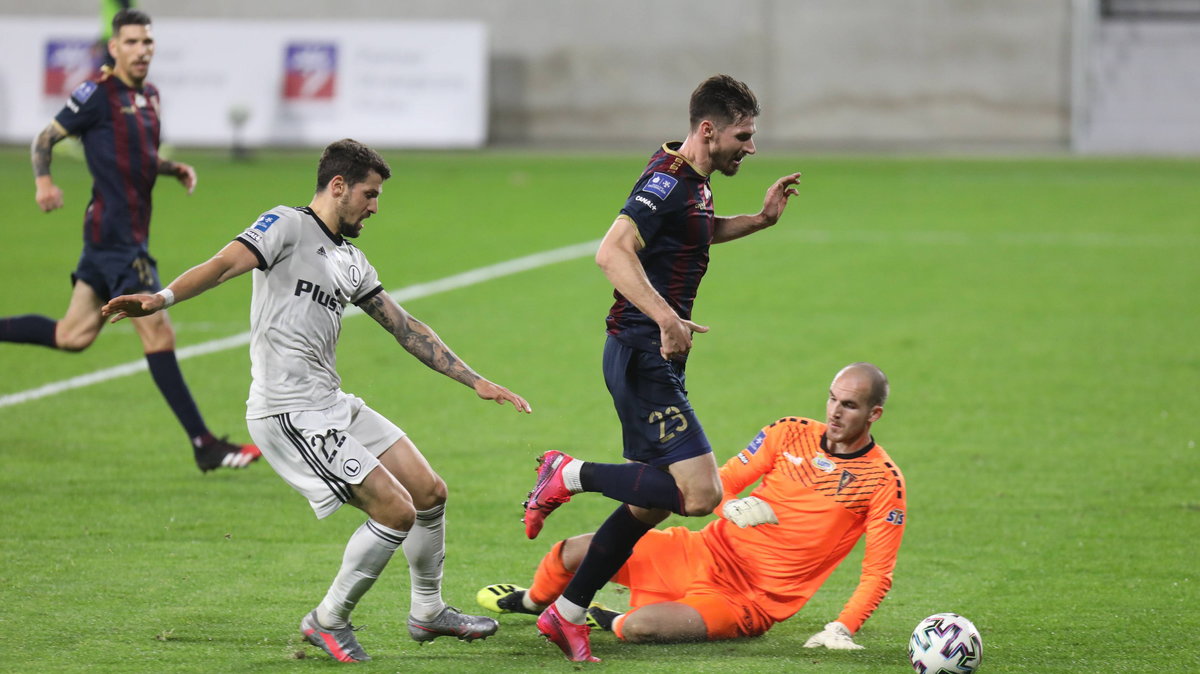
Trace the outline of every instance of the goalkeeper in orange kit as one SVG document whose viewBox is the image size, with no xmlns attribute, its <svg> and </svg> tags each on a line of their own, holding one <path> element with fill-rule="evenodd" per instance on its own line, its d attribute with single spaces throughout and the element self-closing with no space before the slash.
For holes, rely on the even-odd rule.
<svg viewBox="0 0 1200 674">
<path fill-rule="evenodd" d="M 855 363 L 842 369 L 831 384 L 824 423 L 804 418 L 784 418 L 764 428 L 745 449 L 726 462 L 720 471 L 725 499 L 717 511 L 721 516 L 697 532 L 680 527 L 649 531 L 613 580 L 630 588 L 630 611 L 620 614 L 595 604 L 588 610 L 588 625 L 614 632 L 619 639 L 632 643 L 698 641 L 757 636 L 799 611 L 865 533 L 866 545 L 859 585 L 838 616 L 804 644 L 807 648 L 860 649 L 852 638 L 888 592 L 905 524 L 905 488 L 901 471 L 870 434 L 870 426 L 881 417 L 888 392 L 886 375 L 870 363 Z M 556 543 L 542 560 L 529 590 L 510 584 L 493 584 L 478 591 L 479 604 L 494 611 L 538 614 L 559 596 L 586 553 L 592 534 L 584 534 Z M 743 499 L 738 494 L 761 477 L 761 482 Z"/>
</svg>

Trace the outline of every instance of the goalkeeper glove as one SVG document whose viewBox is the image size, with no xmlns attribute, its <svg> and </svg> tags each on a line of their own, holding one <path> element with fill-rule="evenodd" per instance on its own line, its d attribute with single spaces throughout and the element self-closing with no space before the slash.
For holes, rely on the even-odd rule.
<svg viewBox="0 0 1200 674">
<path fill-rule="evenodd" d="M 725 518 L 732 522 L 740 528 L 757 526 L 765 523 L 778 524 L 778 519 L 769 503 L 754 496 L 731 500 L 725 503 L 722 511 Z"/>
<path fill-rule="evenodd" d="M 838 621 L 834 621 L 825 625 L 824 630 L 812 636 L 803 644 L 805 648 L 815 648 L 823 646 L 831 650 L 852 650 L 865 649 L 862 645 L 855 643 L 852 638 L 852 634 L 846 626 Z"/>
</svg>

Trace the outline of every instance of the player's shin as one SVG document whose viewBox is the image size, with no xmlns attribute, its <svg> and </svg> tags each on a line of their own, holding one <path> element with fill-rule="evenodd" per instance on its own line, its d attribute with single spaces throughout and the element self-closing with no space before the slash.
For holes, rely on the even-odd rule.
<svg viewBox="0 0 1200 674">
<path fill-rule="evenodd" d="M 534 609 L 548 605 L 561 595 L 574 575 L 567 569 L 562 559 L 563 549 L 567 541 L 558 541 L 543 558 L 539 564 L 535 573 L 533 582 L 522 601 L 527 609 Z"/>
<path fill-rule="evenodd" d="M 564 607 L 571 609 L 571 615 L 563 614 L 564 618 L 570 622 L 583 623 L 585 610 L 592 601 L 597 591 L 607 583 L 620 569 L 631 555 L 634 546 L 652 527 L 634 516 L 627 505 L 621 504 L 593 535 L 585 557 L 557 603 L 561 612 Z"/>
<path fill-rule="evenodd" d="M 441 586 L 445 553 L 445 503 L 430 509 L 417 512 L 414 525 L 404 545 L 404 552 L 409 564 L 411 583 L 411 600 L 410 615 L 418 620 L 433 620 L 445 606 L 441 593 Z"/>
<path fill-rule="evenodd" d="M 388 563 L 397 548 L 403 543 L 409 533 L 389 528 L 369 519 L 351 535 L 345 550 L 342 565 L 325 597 L 317 609 L 318 622 L 325 627 L 339 629 L 348 626 L 351 612 L 361 598 L 370 588 Z"/>
</svg>

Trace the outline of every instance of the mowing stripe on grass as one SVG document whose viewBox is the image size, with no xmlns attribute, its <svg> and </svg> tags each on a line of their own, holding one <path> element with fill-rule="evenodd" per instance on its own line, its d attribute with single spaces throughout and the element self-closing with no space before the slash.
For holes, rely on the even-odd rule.
<svg viewBox="0 0 1200 674">
<path fill-rule="evenodd" d="M 388 293 L 399 302 L 422 298 L 565 261 L 576 259 L 594 253 L 600 241 L 595 240 L 537 253 L 464 272 L 426 283 L 414 284 Z M 12 406 L 145 371 L 148 367 L 142 359 L 16 393 L 0 396 L 0 408 Z M 247 332 L 178 349 L 176 353 L 178 361 L 248 345 L 251 333 Z M 351 306 L 344 316 L 361 314 L 362 310 Z"/>
</svg>

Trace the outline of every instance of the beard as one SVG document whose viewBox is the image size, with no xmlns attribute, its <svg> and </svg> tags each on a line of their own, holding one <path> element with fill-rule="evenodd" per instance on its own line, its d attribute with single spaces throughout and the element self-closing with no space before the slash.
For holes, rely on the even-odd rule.
<svg viewBox="0 0 1200 674">
<path fill-rule="evenodd" d="M 736 161 L 739 155 L 735 153 L 725 157 L 721 157 L 719 162 L 715 162 L 716 170 L 726 176 L 734 176 L 738 171 L 741 165 Z"/>
<path fill-rule="evenodd" d="M 347 220 L 346 213 L 350 211 L 349 200 L 349 194 L 346 194 L 339 200 L 337 213 L 338 223 L 338 233 L 342 236 L 348 238 L 357 238 L 362 230 L 361 220 L 353 221 Z"/>
</svg>

